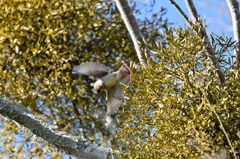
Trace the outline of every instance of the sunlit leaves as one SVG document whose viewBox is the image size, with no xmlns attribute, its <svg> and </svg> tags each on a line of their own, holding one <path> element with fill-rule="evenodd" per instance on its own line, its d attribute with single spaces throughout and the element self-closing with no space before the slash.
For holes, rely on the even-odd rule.
<svg viewBox="0 0 240 159">
<path fill-rule="evenodd" d="M 205 49 L 202 45 L 202 40 L 199 35 L 188 28 L 186 29 L 178 28 L 176 29 L 170 28 L 164 36 L 166 40 L 165 43 L 152 43 L 148 45 L 154 53 L 153 55 L 156 62 L 149 62 L 145 68 L 141 67 L 136 70 L 132 84 L 125 94 L 131 98 L 127 103 L 118 119 L 123 128 L 118 134 L 117 139 L 124 150 L 121 154 L 123 158 L 133 157 L 140 158 L 197 158 L 205 153 L 206 154 L 219 150 L 224 149 L 231 155 L 232 152 L 226 137 L 216 115 L 210 107 L 214 107 L 221 120 L 226 131 L 236 152 L 240 151 L 239 133 L 240 107 L 239 89 L 240 85 L 239 81 L 238 70 L 224 70 L 227 78 L 226 83 L 221 85 L 215 75 L 213 75 L 216 70 L 205 53 Z M 206 94 L 206 98 L 203 94 L 202 89 Z"/>
<path fill-rule="evenodd" d="M 23 106 L 40 115 L 44 120 L 57 126 L 59 130 L 67 131 L 73 135 L 77 135 L 89 138 L 94 142 L 101 144 L 111 137 L 108 132 L 103 129 L 101 124 L 93 119 L 88 112 L 88 107 L 105 107 L 105 101 L 101 98 L 102 94 L 94 95 L 91 91 L 90 83 L 94 81 L 84 76 L 72 75 L 71 71 L 73 66 L 88 61 L 95 61 L 109 66 L 115 71 L 124 59 L 128 64 L 131 60 L 136 61 L 136 54 L 128 33 L 120 15 L 113 1 L 101 0 L 53 0 L 49 1 L 29 0 L 0 0 L 1 15 L 0 20 L 0 84 L 0 96 L 10 101 L 18 103 Z M 145 27 L 145 32 L 142 33 L 160 40 L 161 36 L 155 30 L 150 28 L 159 28 L 168 24 L 162 21 L 162 16 L 158 16 L 149 22 L 140 21 L 139 25 Z M 51 148 L 45 147 L 41 150 L 38 145 L 32 145 L 32 149 L 27 155 L 42 155 L 49 150 L 51 152 Z M 14 133 L 10 132 L 12 128 L 11 123 L 2 128 L 1 135 L 7 137 L 8 133 L 14 135 Z M 58 154 L 53 150 L 51 156 L 58 158 Z M 12 142 L 9 142 L 9 147 L 8 151 L 11 151 Z M 28 133 L 24 139 L 29 140 Z M 134 7 L 136 2 L 130 2 Z M 93 135 L 98 134 L 98 139 Z"/>
<path fill-rule="evenodd" d="M 88 114 L 87 107 L 93 107 L 98 105 L 102 106 L 106 103 L 98 103 L 98 99 L 100 95 L 96 96 L 92 94 L 90 86 L 91 79 L 84 77 L 73 76 L 71 73 L 72 67 L 84 61 L 97 61 L 104 64 L 108 63 L 112 63 L 115 68 L 121 64 L 115 59 L 117 57 L 130 60 L 136 57 L 136 55 L 125 27 L 114 3 L 106 1 L 81 1 L 81 4 L 78 0 L 48 1 L 41 1 L 33 0 L 29 1 L 3 0 L 0 3 L 2 15 L 0 18 L 0 42 L 1 58 L 0 62 L 1 96 L 12 102 L 20 103 L 23 107 L 28 107 L 32 112 L 41 114 L 44 119 L 58 126 L 58 129 L 70 132 L 73 136 L 83 133 L 93 139 L 96 132 L 108 136 L 110 135 L 105 131 L 102 131 L 102 126 L 96 121 L 92 121 L 92 119 Z M 35 155 L 42 155 L 42 150 L 33 148 L 33 151 L 36 151 Z M 73 107 L 72 100 L 78 100 L 76 107 Z M 101 2 L 101 8 L 94 8 Z M 106 140 L 106 138 L 100 137 L 101 142 Z M 91 125 L 92 122 L 95 123 L 94 130 Z M 5 134 L 2 130 L 1 136 Z M 80 132 L 80 128 L 84 129 Z M 67 125 L 71 123 L 70 127 Z"/>
</svg>

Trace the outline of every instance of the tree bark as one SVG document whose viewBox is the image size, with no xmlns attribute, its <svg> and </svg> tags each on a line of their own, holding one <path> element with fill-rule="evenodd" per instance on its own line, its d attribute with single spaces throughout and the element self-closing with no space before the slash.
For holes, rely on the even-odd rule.
<svg viewBox="0 0 240 159">
<path fill-rule="evenodd" d="M 80 137 L 70 135 L 64 132 L 58 131 L 57 130 L 54 126 L 50 125 L 42 120 L 38 117 L 25 108 L 22 107 L 18 105 L 5 101 L 2 99 L 0 99 L 0 115 L 15 122 L 16 124 L 25 130 L 29 131 L 33 134 L 45 140 L 50 144 L 53 145 L 60 150 L 65 152 L 66 153 L 80 158 L 89 159 L 103 159 L 107 157 L 110 158 L 116 156 L 116 152 L 112 152 L 110 148 L 108 148 L 100 147 L 94 144 L 91 144 L 89 140 L 85 139 L 81 139 Z"/>
<path fill-rule="evenodd" d="M 141 64 L 144 65 L 145 65 L 145 61 L 142 55 L 141 46 L 141 45 L 143 42 L 142 35 L 139 28 L 136 20 L 129 5 L 127 0 L 115 0 L 119 11 L 129 32 L 135 47 L 136 53 L 137 51 L 138 58 Z"/>
<path fill-rule="evenodd" d="M 240 60 L 240 42 L 239 44 L 240 40 L 240 21 L 239 6 L 239 2 L 236 0 L 226 0 L 227 3 L 229 8 L 232 20 L 233 26 L 234 40 L 238 43 L 238 47 L 234 50 L 234 60 L 233 62 L 235 67 L 239 68 L 240 66 L 239 62 Z"/>
</svg>

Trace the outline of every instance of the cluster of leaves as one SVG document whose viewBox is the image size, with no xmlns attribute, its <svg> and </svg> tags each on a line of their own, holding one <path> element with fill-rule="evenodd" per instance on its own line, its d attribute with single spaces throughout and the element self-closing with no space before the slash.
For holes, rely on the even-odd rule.
<svg viewBox="0 0 240 159">
<path fill-rule="evenodd" d="M 134 61 L 137 57 L 129 35 L 114 2 L 106 0 L 54 0 L 48 1 L 30 0 L 26 1 L 22 0 L 1 0 L 0 3 L 0 60 L 0 96 L 11 102 L 17 103 L 29 109 L 33 112 L 41 115 L 45 121 L 57 125 L 59 130 L 67 131 L 73 135 L 83 136 L 96 142 L 101 143 L 111 135 L 103 129 L 99 122 L 94 120 L 88 112 L 88 107 L 105 107 L 104 100 L 98 95 L 94 95 L 91 91 L 89 83 L 93 82 L 92 79 L 71 74 L 72 66 L 88 61 L 95 61 L 109 66 L 114 69 L 118 68 L 122 60 Z M 18 134 L 18 128 L 10 122 L 1 125 L 1 139 L 5 144 L 3 150 L 12 154 L 15 144 L 15 134 Z M 39 149 L 34 155 L 42 155 L 43 149 Z M 29 134 L 25 133 L 26 143 L 29 139 Z M 155 34 L 155 32 L 150 32 L 147 34 Z"/>
<path fill-rule="evenodd" d="M 132 157 L 137 158 L 195 158 L 209 154 L 218 150 L 225 150 L 232 156 L 233 150 L 240 153 L 240 96 L 239 70 L 231 70 L 229 66 L 224 72 L 226 75 L 226 83 L 221 85 L 216 76 L 216 71 L 213 67 L 212 63 L 205 53 L 205 49 L 202 45 L 203 41 L 197 33 L 188 28 L 184 29 L 178 28 L 176 29 L 169 29 L 164 36 L 166 40 L 164 46 L 160 43 L 148 44 L 154 54 L 154 60 L 148 60 L 147 67 L 138 67 L 134 74 L 132 83 L 127 91 L 125 95 L 132 98 L 126 102 L 126 106 L 121 110 L 118 118 L 119 124 L 122 128 L 117 137 L 117 147 L 121 146 L 123 151 L 120 155 L 124 158 Z"/>
</svg>

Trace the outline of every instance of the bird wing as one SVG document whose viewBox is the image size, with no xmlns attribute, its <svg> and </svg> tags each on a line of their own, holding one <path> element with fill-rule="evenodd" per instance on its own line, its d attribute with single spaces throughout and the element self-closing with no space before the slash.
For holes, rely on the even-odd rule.
<svg viewBox="0 0 240 159">
<path fill-rule="evenodd" d="M 99 64 L 95 62 L 86 62 L 84 63 L 83 63 L 79 65 L 74 67 L 72 72 L 73 74 L 77 74 L 79 73 L 84 75 L 93 76 L 97 78 L 99 78 L 106 75 L 110 72 L 110 69 L 107 67 L 101 64 Z"/>
<path fill-rule="evenodd" d="M 131 75 L 127 75 L 126 77 L 121 80 L 126 84 L 129 84 L 132 79 L 132 76 Z"/>
<path fill-rule="evenodd" d="M 107 111 L 106 115 L 110 115 L 114 113 L 119 107 L 122 101 L 123 97 L 123 92 L 120 84 L 118 82 L 116 85 L 111 88 L 112 89 L 107 90 Z"/>
</svg>

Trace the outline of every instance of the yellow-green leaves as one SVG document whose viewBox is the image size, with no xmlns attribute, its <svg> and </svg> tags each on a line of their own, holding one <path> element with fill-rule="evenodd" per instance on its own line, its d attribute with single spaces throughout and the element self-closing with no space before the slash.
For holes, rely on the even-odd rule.
<svg viewBox="0 0 240 159">
<path fill-rule="evenodd" d="M 5 98 L 10 101 L 15 102 L 27 108 L 41 116 L 44 120 L 57 126 L 58 130 L 67 131 L 73 135 L 77 135 L 89 138 L 94 142 L 101 144 L 108 140 L 111 136 L 98 121 L 94 120 L 89 113 L 89 108 L 99 107 L 104 109 L 106 104 L 101 94 L 96 95 L 92 93 L 90 83 L 94 82 L 94 79 L 79 75 L 74 75 L 71 73 L 74 66 L 87 61 L 93 61 L 106 64 L 114 70 L 118 69 L 123 59 L 127 64 L 131 61 L 136 61 L 137 57 L 131 40 L 114 1 L 102 0 L 45 0 L 41 1 L 37 0 L 1 0 L 0 3 L 0 90 L 0 96 Z M 160 38 L 160 35 L 152 28 L 160 28 L 167 23 L 162 21 L 162 16 L 159 16 L 146 22 L 140 20 L 139 25 L 142 26 L 143 35 Z M 27 156 L 32 155 L 44 155 L 49 149 L 53 157 L 60 158 L 56 152 L 46 147 L 39 149 L 40 145 L 34 145 L 32 149 Z M 9 141 L 8 146 L 13 148 L 15 144 Z M 7 132 L 0 135 L 7 137 Z M 99 134 L 99 138 L 95 138 L 95 134 Z M 133 0 L 131 6 L 136 6 Z M 136 7 L 132 7 L 134 13 Z"/>
<path fill-rule="evenodd" d="M 102 127 L 97 121 L 93 121 L 88 112 L 88 107 L 105 106 L 104 100 L 99 98 L 100 95 L 94 95 L 91 91 L 90 83 L 94 81 L 86 77 L 71 74 L 73 66 L 88 61 L 95 61 L 103 64 L 110 63 L 115 64 L 112 66 L 114 70 L 121 64 L 116 57 L 129 60 L 136 59 L 136 55 L 133 46 L 117 9 L 113 2 L 96 0 L 94 1 L 84 0 L 80 2 L 79 0 L 56 0 L 46 1 L 30 0 L 26 1 L 12 0 L 0 0 L 0 67 L 0 95 L 8 100 L 19 104 L 30 109 L 34 113 L 40 114 L 44 119 L 55 124 L 61 130 L 71 132 L 72 135 L 85 135 L 90 136 L 95 140 L 94 136 L 96 132 L 102 135 L 106 135 L 105 138 L 101 138 L 101 142 L 110 136 L 106 131 L 102 131 Z M 36 155 L 42 155 L 41 149 L 36 149 Z M 74 108 L 73 100 L 77 101 Z M 94 129 L 90 126 L 95 123 Z M 2 132 L 1 137 L 7 134 Z M 102 6 L 97 8 L 97 4 Z M 81 127 L 83 131 L 78 131 Z M 66 127 L 70 123 L 71 126 Z M 9 145 L 11 148 L 11 141 Z"/>
<path fill-rule="evenodd" d="M 197 158 L 203 153 L 207 154 L 222 149 L 226 150 L 231 155 L 232 150 L 223 131 L 222 126 L 218 119 L 219 116 L 234 148 L 236 152 L 240 152 L 239 132 L 240 110 L 240 99 L 239 95 L 240 87 L 239 76 L 236 76 L 239 70 L 230 71 L 226 70 L 225 72 L 227 79 L 225 85 L 220 85 L 213 73 L 215 70 L 211 62 L 205 54 L 205 49 L 202 45 L 202 40 L 199 35 L 188 28 L 184 29 L 180 28 L 176 29 L 171 28 L 164 36 L 166 40 L 165 43 L 149 44 L 154 52 L 154 57 L 157 63 L 149 62 L 145 68 L 140 68 L 135 72 L 133 81 L 125 95 L 131 98 L 126 103 L 124 110 L 117 120 L 124 128 L 118 133 L 117 140 L 121 143 L 124 150 L 121 154 L 123 158 Z M 152 128 L 157 130 L 153 136 Z M 202 90 L 204 89 L 205 97 Z M 217 111 L 213 111 L 212 107 Z"/>
</svg>

